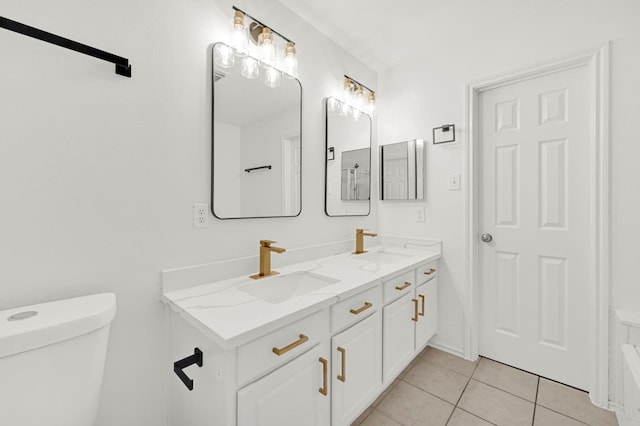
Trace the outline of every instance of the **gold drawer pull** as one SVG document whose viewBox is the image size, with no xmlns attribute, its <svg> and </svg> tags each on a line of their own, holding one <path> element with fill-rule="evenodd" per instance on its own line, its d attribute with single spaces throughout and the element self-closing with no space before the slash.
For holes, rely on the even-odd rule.
<svg viewBox="0 0 640 426">
<path fill-rule="evenodd" d="M 328 361 L 320 356 L 319 361 L 323 366 L 323 385 L 320 389 L 319 387 L 319 392 L 325 396 L 327 396 L 328 392 L 328 382 L 327 384 L 328 378 Z"/>
<path fill-rule="evenodd" d="M 338 347 L 337 350 L 342 353 L 341 354 L 341 372 L 342 373 L 337 376 L 338 380 L 343 381 L 341 382 L 346 382 L 346 349 L 342 348 L 343 347 Z"/>
<path fill-rule="evenodd" d="M 308 341 L 309 338 L 303 334 L 299 334 L 299 339 L 284 347 L 280 349 L 276 347 L 273 347 L 272 352 L 279 356 L 287 352 Z"/>
<path fill-rule="evenodd" d="M 419 296 L 421 300 L 421 311 L 419 314 L 420 316 L 424 316 L 425 312 L 425 296 L 421 294 Z"/>
<path fill-rule="evenodd" d="M 400 291 L 405 289 L 411 285 L 411 283 L 409 282 L 404 282 L 404 285 L 400 286 L 396 286 L 395 289 Z"/>
<path fill-rule="evenodd" d="M 364 305 L 361 307 L 355 310 L 354 309 L 350 309 L 350 313 L 356 315 L 357 315 L 373 306 L 372 303 L 368 302 L 365 301 Z"/>
<path fill-rule="evenodd" d="M 416 322 L 418 321 L 418 314 L 419 316 L 418 309 L 418 300 L 414 298 L 414 299 L 411 300 L 414 302 L 414 317 L 411 319 Z"/>
<path fill-rule="evenodd" d="M 425 271 L 424 274 L 426 275 L 430 275 L 436 272 L 436 269 L 432 268 L 431 267 L 429 271 Z"/>
</svg>

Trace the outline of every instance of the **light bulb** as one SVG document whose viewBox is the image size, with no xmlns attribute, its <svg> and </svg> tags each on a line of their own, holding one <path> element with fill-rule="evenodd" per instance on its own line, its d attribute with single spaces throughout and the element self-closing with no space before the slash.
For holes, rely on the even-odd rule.
<svg viewBox="0 0 640 426">
<path fill-rule="evenodd" d="M 259 37 L 259 43 L 261 56 L 260 59 L 261 65 L 265 67 L 273 67 L 275 64 L 275 48 L 273 42 L 273 35 L 271 29 L 264 27 L 262 32 Z"/>
<path fill-rule="evenodd" d="M 241 75 L 248 79 L 256 79 L 259 75 L 259 68 L 257 59 L 247 56 L 242 59 L 241 70 Z"/>
<path fill-rule="evenodd" d="M 364 94 L 364 90 L 363 86 L 358 85 L 356 88 L 355 92 L 355 96 L 354 103 L 357 108 L 363 110 L 366 103 Z"/>
<path fill-rule="evenodd" d="M 264 83 L 267 87 L 271 88 L 275 88 L 280 87 L 281 81 L 281 72 L 273 67 L 266 67 L 264 75 Z"/>
<path fill-rule="evenodd" d="M 343 93 L 343 102 L 346 103 L 352 103 L 352 93 L 353 85 L 352 81 L 348 78 L 345 78 L 344 82 Z"/>
<path fill-rule="evenodd" d="M 214 60 L 215 64 L 224 68 L 228 68 L 233 67 L 234 63 L 234 53 L 233 49 L 229 46 L 225 44 L 221 43 L 217 43 L 214 47 Z"/>
<path fill-rule="evenodd" d="M 236 11 L 234 18 L 232 22 L 231 37 L 231 45 L 235 50 L 236 55 L 240 57 L 248 56 L 248 39 L 244 24 L 244 13 L 240 11 Z"/>
<path fill-rule="evenodd" d="M 375 92 L 370 92 L 369 95 L 366 110 L 369 116 L 373 117 L 376 113 L 376 101 Z"/>
<path fill-rule="evenodd" d="M 287 42 L 285 49 L 285 56 L 283 62 L 283 77 L 291 79 L 296 78 L 298 74 L 298 61 L 296 55 L 296 50 L 293 42 Z"/>
</svg>

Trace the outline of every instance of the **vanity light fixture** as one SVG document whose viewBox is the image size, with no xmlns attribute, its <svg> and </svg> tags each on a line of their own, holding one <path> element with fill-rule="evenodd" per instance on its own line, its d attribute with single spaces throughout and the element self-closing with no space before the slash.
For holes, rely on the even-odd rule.
<svg viewBox="0 0 640 426">
<path fill-rule="evenodd" d="M 230 42 L 228 46 L 222 43 L 217 43 L 214 52 L 215 64 L 227 68 L 234 66 L 234 56 L 242 57 L 241 75 L 248 79 L 256 79 L 262 71 L 265 85 L 272 88 L 279 87 L 281 76 L 292 79 L 298 77 L 298 61 L 296 55 L 295 43 L 291 40 L 259 21 L 239 8 L 233 6 L 234 14 L 231 26 Z M 281 38 L 284 42 L 279 41 Z"/>
<path fill-rule="evenodd" d="M 344 79 L 342 93 L 340 100 L 329 98 L 332 101 L 327 104 L 329 111 L 337 112 L 342 116 L 351 116 L 356 122 L 363 113 L 372 117 L 376 114 L 376 100 L 375 91 L 360 83 L 345 74 Z"/>
</svg>

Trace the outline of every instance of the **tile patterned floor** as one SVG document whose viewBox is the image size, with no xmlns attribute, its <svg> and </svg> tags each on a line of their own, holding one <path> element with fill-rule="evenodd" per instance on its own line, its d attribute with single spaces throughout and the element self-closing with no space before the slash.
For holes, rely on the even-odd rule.
<svg viewBox="0 0 640 426">
<path fill-rule="evenodd" d="M 352 426 L 397 426 L 401 425 L 440 426 L 530 425 L 537 426 L 613 426 L 618 424 L 614 413 L 592 405 L 586 393 L 486 358 L 471 362 L 428 346 L 401 374 L 397 380 L 354 422 Z"/>
</svg>

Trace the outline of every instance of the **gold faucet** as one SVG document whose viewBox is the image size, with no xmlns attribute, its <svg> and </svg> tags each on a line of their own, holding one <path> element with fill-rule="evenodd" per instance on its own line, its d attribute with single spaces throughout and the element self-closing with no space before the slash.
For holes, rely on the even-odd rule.
<svg viewBox="0 0 640 426">
<path fill-rule="evenodd" d="M 356 229 L 356 251 L 352 253 L 355 254 L 362 254 L 368 252 L 364 250 L 364 236 L 376 237 L 378 235 L 375 233 L 365 233 L 363 229 Z"/>
<path fill-rule="evenodd" d="M 271 270 L 271 252 L 282 253 L 286 251 L 286 249 L 277 247 L 273 247 L 270 245 L 276 241 L 264 240 L 260 240 L 260 273 L 250 276 L 250 278 L 255 279 L 259 279 L 270 276 L 279 274 L 277 273 L 279 272 Z"/>
</svg>

